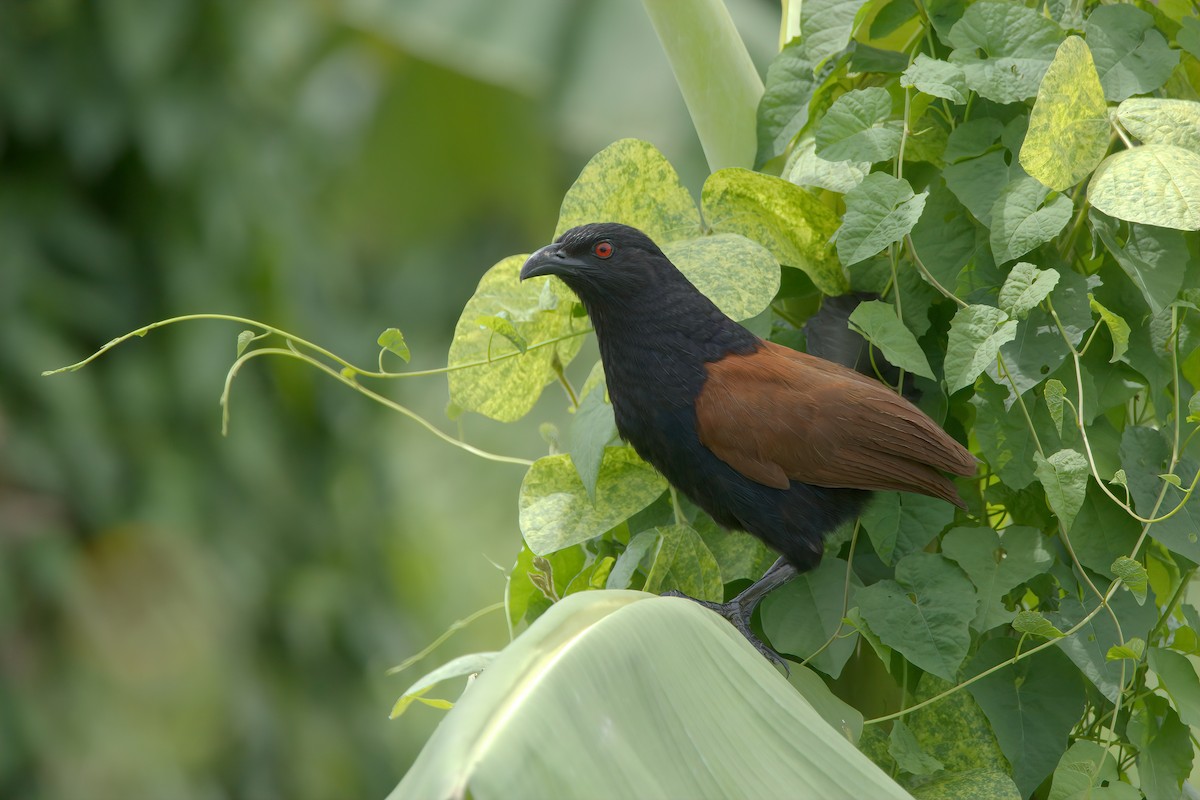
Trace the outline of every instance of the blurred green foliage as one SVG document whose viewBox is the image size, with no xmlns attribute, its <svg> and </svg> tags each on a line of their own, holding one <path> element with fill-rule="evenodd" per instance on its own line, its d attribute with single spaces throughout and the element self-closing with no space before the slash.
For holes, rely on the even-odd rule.
<svg viewBox="0 0 1200 800">
<path fill-rule="evenodd" d="M 585 157 L 622 134 L 655 139 L 691 177 L 705 170 L 683 106 L 637 2 L 530 0 L 522 3 L 236 0 L 44 0 L 0 4 L 0 797 L 371 797 L 391 790 L 440 716 L 425 708 L 389 724 L 387 710 L 412 675 L 386 679 L 384 670 L 502 592 L 503 572 L 521 549 L 514 503 L 521 470 L 473 460 L 302 366 L 258 361 L 234 385 L 231 436 L 220 438 L 217 396 L 235 349 L 236 326 L 208 322 L 156 331 L 77 374 L 42 380 L 40 371 L 75 361 L 124 331 L 172 315 L 213 310 L 263 319 L 369 365 L 380 330 L 393 325 L 405 331 L 417 368 L 439 366 L 457 315 L 485 269 L 502 254 L 526 251 L 548 239 L 561 195 Z M 537 436 L 475 419 L 460 421 L 466 437 L 485 447 L 530 456 Z M 396 397 L 444 425 L 445 381 L 437 378 L 395 387 Z M 500 614 L 455 641 L 454 650 L 493 649 L 507 641 Z M 773 35 L 770 4 L 747 11 L 759 54 L 769 52 Z M 611 89 L 637 88 L 618 102 Z"/>
</svg>

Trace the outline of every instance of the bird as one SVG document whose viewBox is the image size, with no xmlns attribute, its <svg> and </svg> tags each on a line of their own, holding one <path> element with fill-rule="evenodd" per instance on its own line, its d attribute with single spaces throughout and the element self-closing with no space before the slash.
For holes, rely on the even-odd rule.
<svg viewBox="0 0 1200 800">
<path fill-rule="evenodd" d="M 725 603 L 701 602 L 730 621 L 761 653 L 787 670 L 781 658 L 755 636 L 749 625 L 756 606 L 770 592 L 821 562 L 825 535 L 860 512 L 873 491 L 895 490 L 933 496 L 966 509 L 953 482 L 941 473 L 974 476 L 978 460 L 922 411 L 879 381 L 845 366 L 765 340 L 729 317 L 691 283 L 651 238 L 637 228 L 612 221 L 575 226 L 529 256 L 518 273 L 521 280 L 555 275 L 579 298 L 595 330 L 618 435 L 679 491 L 726 529 L 746 531 L 777 552 L 780 557 L 758 581 Z"/>
</svg>

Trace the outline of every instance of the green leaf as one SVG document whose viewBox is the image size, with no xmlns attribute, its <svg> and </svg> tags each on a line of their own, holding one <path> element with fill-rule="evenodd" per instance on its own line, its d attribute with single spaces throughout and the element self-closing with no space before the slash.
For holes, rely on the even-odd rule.
<svg viewBox="0 0 1200 800">
<path fill-rule="evenodd" d="M 1101 320 L 1108 326 L 1113 342 L 1113 350 L 1110 363 L 1117 362 L 1125 353 L 1128 349 L 1129 339 L 1131 330 L 1129 324 L 1119 315 L 1109 310 L 1089 294 L 1089 303 L 1092 310 L 1100 315 Z"/>
<path fill-rule="evenodd" d="M 257 335 L 254 330 L 244 330 L 237 335 L 236 354 L 239 358 L 243 354 L 250 343 L 254 340 Z M 407 354 L 407 347 L 404 352 Z M 407 357 L 404 358 L 407 362 Z"/>
<path fill-rule="evenodd" d="M 962 270 L 973 257 L 980 245 L 979 229 L 958 199 L 942 179 L 932 186 L 921 216 L 911 232 L 913 246 L 928 270 L 943 287 L 953 291 Z"/>
<path fill-rule="evenodd" d="M 1126 129 L 1145 144 L 1171 144 L 1200 154 L 1200 104 L 1193 100 L 1173 100 L 1156 97 L 1132 97 L 1117 107 L 1117 118 Z"/>
<path fill-rule="evenodd" d="M 661 526 L 655 529 L 659 536 L 659 544 L 643 588 L 647 592 L 657 594 L 673 589 L 695 599 L 716 602 L 724 600 L 724 589 L 718 564 L 698 533 L 687 525 Z"/>
<path fill-rule="evenodd" d="M 1001 748 L 1013 769 L 1013 778 L 1024 797 L 1028 797 L 1054 769 L 1066 747 L 1069 734 L 1083 714 L 1085 702 L 1084 687 L 1078 672 L 1060 652 L 1051 649 L 1036 653 L 987 676 L 968 686 L 968 690 L 977 701 L 992 724 Z M 983 642 L 971 663 L 968 673 L 976 674 L 1012 659 L 1018 644 L 1015 638 L 998 638 Z"/>
<path fill-rule="evenodd" d="M 1009 769 L 986 717 L 969 692 L 958 691 L 908 715 L 905 720 L 925 752 L 942 762 L 948 774 L 992 773 L 999 772 L 1006 775 Z M 953 688 L 953 684 L 926 672 L 920 679 L 912 698 L 912 703 L 920 703 Z M 968 792 L 960 795 L 950 795 L 951 800 L 968 797 L 993 797 L 989 794 L 976 795 Z"/>
<path fill-rule="evenodd" d="M 1188 231 L 1200 230 L 1200 154 L 1174 145 L 1150 144 L 1117 152 L 1105 159 L 1094 173 L 1088 188 L 1088 201 L 1098 210 L 1110 216 L 1134 222 Z"/>
<path fill-rule="evenodd" d="M 914 775 L 930 775 L 944 769 L 943 764 L 935 758 L 929 755 L 923 750 L 910 729 L 902 720 L 896 720 L 893 725 L 890 737 L 888 750 L 901 769 Z"/>
<path fill-rule="evenodd" d="M 762 603 L 762 620 L 763 630 L 774 649 L 806 660 L 842 629 L 844 591 L 847 574 L 846 561 L 828 556 L 813 570 L 801 574 L 766 597 Z M 857 637 L 852 634 L 835 639 L 808 663 L 835 680 L 839 677 L 843 667 L 859 643 Z M 850 606 L 854 605 L 855 592 L 862 584 L 861 580 L 851 571 Z"/>
<path fill-rule="evenodd" d="M 1127 728 L 1128 738 L 1139 751 L 1136 763 L 1141 789 L 1149 800 L 1164 800 L 1183 796 L 1183 783 L 1191 771 L 1194 755 L 1188 727 L 1182 723 L 1176 711 L 1170 707 L 1165 698 L 1149 696 L 1135 701 Z"/>
<path fill-rule="evenodd" d="M 673 242 L 663 246 L 664 252 L 694 285 L 724 312 L 735 320 L 745 320 L 757 315 L 769 306 L 780 286 L 780 267 L 773 254 L 755 242 L 735 233 L 719 233 L 683 241 Z"/>
<path fill-rule="evenodd" d="M 873 163 L 894 158 L 898 154 L 903 123 L 892 119 L 892 102 L 887 90 L 877 87 L 852 90 L 840 96 L 817 123 L 815 129 L 816 155 L 831 161 L 864 161 Z"/>
<path fill-rule="evenodd" d="M 901 240 L 913 227 L 921 215 L 928 192 L 915 194 L 908 183 L 880 171 L 869 175 L 845 196 L 846 212 L 841 228 L 837 231 L 837 252 L 842 263 L 848 266 L 869 258 L 893 243 Z"/>
<path fill-rule="evenodd" d="M 1062 638 L 1066 635 L 1048 620 L 1038 611 L 1023 610 L 1018 612 L 1011 624 L 1013 629 L 1021 633 L 1048 639 Z"/>
<path fill-rule="evenodd" d="M 722 529 L 706 514 L 700 513 L 694 519 L 693 526 L 704 540 L 706 545 L 716 559 L 721 571 L 722 583 L 729 583 L 739 580 L 758 580 L 777 558 L 777 554 L 771 550 L 760 540 L 747 533 Z"/>
<path fill-rule="evenodd" d="M 1111 753 L 1099 743 L 1086 740 L 1078 740 L 1063 754 L 1054 772 L 1048 800 L 1141 800 L 1142 794 L 1128 783 L 1120 783 L 1116 762 Z"/>
<path fill-rule="evenodd" d="M 1037 99 L 1029 119 L 1029 127 L 1020 151 L 1020 165 L 1033 177 L 1052 190 L 1063 191 L 1077 184 L 1093 171 L 1104 157 L 1109 145 L 1110 128 L 1105 98 L 1088 46 L 1079 37 L 1071 36 L 1061 45 L 1038 90 Z"/>
<path fill-rule="evenodd" d="M 815 155 L 815 139 L 810 135 L 805 134 L 795 145 L 782 172 L 782 177 L 792 183 L 802 187 L 817 187 L 844 194 L 857 186 L 870 171 L 870 162 L 838 161 L 830 161 Z"/>
<path fill-rule="evenodd" d="M 1200 19 L 1190 16 L 1184 16 L 1181 20 L 1181 29 L 1176 35 L 1177 43 L 1183 50 L 1200 60 Z"/>
<path fill-rule="evenodd" d="M 821 63 L 831 56 L 839 52 L 849 44 L 856 24 L 856 19 L 866 0 L 809 0 L 801 6 L 800 17 L 800 29 L 803 33 L 805 43 L 815 63 Z"/>
<path fill-rule="evenodd" d="M 666 158 L 650 143 L 635 139 L 622 139 L 602 150 L 589 161 L 564 197 L 554 238 L 579 225 L 601 221 L 624 223 L 640 229 L 661 246 L 672 241 L 692 238 L 702 233 L 700 215 L 691 196 Z"/>
<path fill-rule="evenodd" d="M 1179 54 L 1170 49 L 1161 33 L 1154 29 L 1154 21 L 1151 15 L 1131 5 L 1098 6 L 1089 16 L 1084 27 L 1085 35 L 1094 58 L 1106 98 L 1113 101 L 1121 101 L 1135 94 L 1145 94 L 1156 90 L 1163 86 L 1179 61 Z"/>
<path fill-rule="evenodd" d="M 1145 652 L 1145 641 L 1134 636 L 1124 643 L 1110 647 L 1106 655 L 1106 660 L 1111 661 L 1129 660 L 1140 661 Z"/>
<path fill-rule="evenodd" d="M 1047 407 L 1058 433 L 1062 433 L 1064 400 L 1066 392 L 1065 387 L 1062 382 L 1056 379 L 1048 379 L 1044 388 L 1044 397 Z"/>
<path fill-rule="evenodd" d="M 1149 516 L 1164 488 L 1160 475 L 1165 472 L 1171 452 L 1169 437 L 1165 432 L 1147 427 L 1130 425 L 1122 434 L 1120 449 L 1120 462 L 1124 470 L 1135 509 L 1143 516 Z M 1193 561 L 1200 560 L 1200 495 L 1193 494 L 1182 508 L 1169 518 L 1155 523 L 1151 530 L 1155 538 L 1169 549 Z M 1183 458 L 1174 470 L 1185 484 L 1190 484 L 1197 466 L 1190 458 Z M 1180 492 L 1165 486 L 1166 490 L 1158 514 L 1174 509 L 1182 497 Z"/>
<path fill-rule="evenodd" d="M 991 209 L 991 230 L 990 243 L 998 264 L 1020 257 L 1055 237 L 1070 222 L 1073 206 L 1069 196 L 1059 195 L 1043 206 L 1050 191 L 1034 178 L 1024 177 L 1012 181 L 1001 191 Z"/>
<path fill-rule="evenodd" d="M 913 788 L 912 795 L 917 800 L 960 800 L 964 798 L 988 798 L 988 800 L 1022 800 L 1022 796 L 1006 770 L 1007 769 L 977 770 L 947 774 Z"/>
<path fill-rule="evenodd" d="M 755 161 L 756 169 L 785 152 L 792 141 L 808 122 L 810 101 L 820 82 L 814 75 L 816 65 L 809 55 L 808 41 L 793 41 L 782 49 L 768 67 L 765 90 L 757 109 L 757 153 Z"/>
<path fill-rule="evenodd" d="M 997 143 L 1004 131 L 1004 124 L 996 118 L 988 116 L 975 118 L 961 123 L 949 134 L 944 157 L 948 165 L 981 156 L 997 147 Z"/>
<path fill-rule="evenodd" d="M 605 588 L 610 590 L 631 588 L 635 572 L 648 572 L 653 559 L 657 553 L 661 537 L 657 531 L 652 529 L 640 532 L 632 537 L 612 568 L 607 578 Z"/>
<path fill-rule="evenodd" d="M 522 335 L 517 330 L 511 321 L 505 316 L 503 311 L 498 315 L 482 315 L 476 318 L 475 322 L 479 326 L 503 337 L 513 344 L 520 353 L 524 354 L 528 348 L 528 344 Z"/>
<path fill-rule="evenodd" d="M 1087 483 L 1090 471 L 1087 459 L 1077 451 L 1069 449 L 1062 449 L 1045 459 L 1040 453 L 1035 455 L 1035 474 L 1045 489 L 1048 503 L 1061 522 L 1064 530 L 1069 532 L 1084 501 Z"/>
<path fill-rule="evenodd" d="M 949 100 L 957 104 L 965 103 L 968 90 L 963 72 L 958 65 L 935 59 L 920 53 L 900 77 L 901 86 L 915 88 L 919 91 L 929 95 Z"/>
<path fill-rule="evenodd" d="M 1114 561 L 1111 567 L 1111 572 L 1119 578 L 1130 591 L 1140 605 L 1145 602 L 1148 586 L 1148 575 L 1145 568 L 1140 562 L 1125 556 L 1121 556 Z"/>
<path fill-rule="evenodd" d="M 568 364 L 582 345 L 582 336 L 568 338 L 551 345 L 536 347 L 540 343 L 566 336 L 583 327 L 572 318 L 569 303 L 562 303 L 553 311 L 541 310 L 541 296 L 546 279 L 521 282 L 518 275 L 526 256 L 512 256 L 493 266 L 483 277 L 456 324 L 448 358 L 449 366 L 458 368 L 448 374 L 451 401 L 464 410 L 474 411 L 497 420 L 509 422 L 519 419 L 531 410 L 546 385 L 558 379 L 554 363 Z M 481 316 L 495 316 L 504 311 L 520 337 L 532 347 L 523 355 L 511 341 L 476 323 Z"/>
<path fill-rule="evenodd" d="M 626 591 L 580 592 L 559 602 L 503 650 L 441 722 L 390 798 L 400 800 L 470 796 L 476 800 L 547 797 L 569 800 L 596 797 L 598 787 L 612 797 L 791 796 L 799 785 L 816 797 L 856 797 L 895 800 L 909 796 L 843 736 L 835 733 L 813 706 L 726 621 L 690 601 Z M 604 758 L 596 758 L 597 735 L 605 736 Z M 745 769 L 764 757 L 772 769 Z M 603 731 L 580 720 L 602 718 Z M 827 706 L 827 696 L 813 701 Z"/>
<path fill-rule="evenodd" d="M 1174 706 L 1185 724 L 1193 726 L 1200 726 L 1200 681 L 1192 662 L 1189 658 L 1176 652 L 1160 648 L 1150 648 L 1148 655 L 1148 663 L 1151 670 L 1157 675 L 1159 684 L 1171 697 Z"/>
<path fill-rule="evenodd" d="M 561 454 L 544 457 L 535 462 L 523 480 L 518 499 L 519 522 L 522 534 L 532 551 L 540 556 L 600 535 L 647 506 L 665 491 L 666 483 L 657 471 L 644 462 L 628 447 L 613 447 L 606 450 L 596 485 L 596 503 L 592 503 L 568 455 Z"/>
<path fill-rule="evenodd" d="M 973 383 L 986 368 L 994 362 L 1001 346 L 1016 337 L 1017 322 L 1008 318 L 1007 314 L 998 308 L 982 305 L 971 305 L 959 310 L 951 322 L 944 367 L 947 389 L 951 394 Z"/>
<path fill-rule="evenodd" d="M 863 717 L 859 711 L 842 700 L 832 692 L 818 673 L 802 665 L 792 665 L 788 677 L 789 683 L 796 688 L 833 729 L 852 742 L 858 742 L 862 734 L 863 726 Z"/>
<path fill-rule="evenodd" d="M 842 294 L 850 287 L 842 267 L 827 244 L 840 224 L 837 217 L 814 195 L 782 179 L 746 170 L 730 169 L 715 172 L 705 181 L 702 196 L 705 218 L 715 231 L 740 234 L 766 247 L 782 265 L 801 269 L 823 293 L 833 295 Z"/>
<path fill-rule="evenodd" d="M 952 521 L 954 514 L 954 507 L 939 499 L 917 494 L 893 492 L 877 492 L 862 512 L 861 519 L 877 555 L 886 563 L 922 549 Z"/>
<path fill-rule="evenodd" d="M 1189 400 L 1188 407 L 1189 412 L 1188 417 L 1188 422 L 1195 422 L 1200 421 L 1200 391 L 1196 391 Z"/>
<path fill-rule="evenodd" d="M 498 654 L 494 652 L 484 652 L 464 655 L 454 659 L 417 680 L 397 699 L 389 715 L 389 719 L 395 719 L 403 714 L 413 702 L 419 702 L 436 708 L 449 709 L 453 704 L 444 700 L 439 700 L 423 697 L 427 692 L 437 684 L 448 679 L 481 672 L 489 666 Z"/>
<path fill-rule="evenodd" d="M 914 665 L 948 680 L 954 680 L 967 653 L 970 642 L 969 622 L 975 617 L 974 587 L 953 562 L 938 554 L 918 552 L 905 556 L 896 563 L 895 580 L 886 579 L 859 590 L 857 596 L 860 613 L 882 642 L 904 655 Z"/>
<path fill-rule="evenodd" d="M 948 43 L 955 48 L 948 59 L 963 69 L 967 85 L 982 96 L 999 103 L 1010 103 L 1027 99 L 1035 94 L 1062 38 L 1062 32 L 1056 24 L 1033 9 L 1014 3 L 985 1 L 972 4 L 949 32 Z"/>
<path fill-rule="evenodd" d="M 849 325 L 879 349 L 887 360 L 900 369 L 934 380 L 935 376 L 916 338 L 897 316 L 893 305 L 881 301 L 867 301 L 857 306 L 848 319 Z"/>
<path fill-rule="evenodd" d="M 607 445 L 613 441 L 617 434 L 612 406 L 605 400 L 606 388 L 602 381 L 583 397 L 569 427 L 569 454 L 582 483 L 591 501 L 595 501 L 596 484 Z"/>
<path fill-rule="evenodd" d="M 1004 609 L 1000 599 L 1016 587 L 1049 569 L 1055 560 L 1053 554 L 1046 549 L 1043 535 L 1035 528 L 1023 526 L 1010 526 L 1000 534 L 989 528 L 954 527 L 942 539 L 942 553 L 960 565 L 975 586 L 980 603 L 978 611 L 972 623 L 973 629 L 983 632 L 1011 621 L 1014 614 Z"/>
<path fill-rule="evenodd" d="M 968 158 L 944 167 L 943 175 L 948 187 L 975 218 L 985 225 L 990 225 L 992 210 L 996 199 L 1010 181 L 1010 169 L 1003 149 L 987 152 L 977 157 Z"/>
<path fill-rule="evenodd" d="M 1060 274 L 1054 269 L 1042 270 L 1027 262 L 1019 262 L 1013 266 L 1000 290 L 998 301 L 1001 309 L 1007 312 L 1012 318 L 1023 319 L 1048 296 L 1059 282 Z"/>
<path fill-rule="evenodd" d="M 1187 272 L 1188 249 L 1184 235 L 1174 231 L 1133 223 L 1126 226 L 1100 215 L 1092 214 L 1090 218 L 1095 232 L 1128 277 L 1138 289 L 1153 314 L 1159 314 L 1173 302 L 1183 284 Z M 1118 236 L 1122 228 L 1128 228 L 1124 244 L 1119 241 Z"/>
<path fill-rule="evenodd" d="M 1110 648 L 1121 643 L 1124 637 L 1136 636 L 1143 639 L 1157 620 L 1157 610 L 1152 602 L 1140 607 L 1129 593 L 1117 593 L 1108 604 L 1122 625 L 1120 634 L 1110 614 L 1103 610 L 1084 623 L 1078 632 L 1059 641 L 1058 646 L 1105 697 L 1113 702 L 1122 689 L 1122 668 L 1119 662 L 1109 662 L 1106 657 Z M 1058 612 L 1051 614 L 1051 618 L 1059 628 L 1066 630 L 1078 625 L 1092 611 L 1072 596 L 1061 599 Z M 1128 669 L 1124 678 L 1128 680 Z"/>
</svg>

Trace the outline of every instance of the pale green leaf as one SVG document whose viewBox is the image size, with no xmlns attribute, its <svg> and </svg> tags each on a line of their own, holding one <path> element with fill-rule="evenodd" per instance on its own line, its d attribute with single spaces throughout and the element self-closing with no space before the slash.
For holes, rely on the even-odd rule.
<svg viewBox="0 0 1200 800">
<path fill-rule="evenodd" d="M 840 96 L 815 126 L 815 151 L 818 156 L 833 161 L 877 162 L 893 158 L 898 154 L 901 138 L 902 122 L 892 119 L 892 102 L 887 90 L 878 87 L 850 90 Z"/>
<path fill-rule="evenodd" d="M 519 525 L 526 542 L 535 554 L 543 555 L 600 535 L 647 506 L 661 495 L 667 485 L 659 473 L 643 461 L 628 447 L 610 447 L 605 452 L 596 484 L 596 503 L 592 503 L 568 454 L 561 454 L 544 457 L 536 461 L 523 480 L 518 499 Z"/>
<path fill-rule="evenodd" d="M 705 182 L 702 192 L 704 215 L 711 228 L 719 232 L 739 234 L 759 243 L 772 253 L 781 265 L 801 269 L 823 293 L 834 295 L 845 293 L 850 285 L 841 266 L 828 244 L 839 224 L 837 217 L 816 196 L 797 186 L 777 177 L 740 169 L 728 169 L 713 173 Z"/>
<path fill-rule="evenodd" d="M 778 290 L 780 282 L 780 266 L 772 253 L 756 242 L 734 233 L 719 233 L 663 245 L 663 251 L 694 285 L 725 313 L 735 320 L 745 320 L 757 315 L 767 308 Z"/>
<path fill-rule="evenodd" d="M 1088 294 L 1089 304 L 1092 310 L 1100 315 L 1101 319 L 1109 329 L 1113 343 L 1113 349 L 1110 363 L 1116 362 L 1124 355 L 1128 348 L 1131 331 L 1130 327 L 1123 317 L 1111 311 Z"/>
<path fill-rule="evenodd" d="M 901 76 L 900 81 L 902 86 L 915 88 L 919 91 L 929 95 L 949 100 L 957 104 L 965 103 L 968 91 L 963 71 L 958 65 L 931 58 L 921 52 Z"/>
<path fill-rule="evenodd" d="M 901 720 L 896 720 L 893 725 L 889 740 L 889 746 L 888 750 L 901 769 L 914 775 L 930 775 L 942 770 L 944 766 L 940 761 L 925 752 L 908 726 Z"/>
<path fill-rule="evenodd" d="M 1200 727 L 1200 679 L 1191 659 L 1179 653 L 1160 648 L 1150 648 L 1148 655 L 1148 663 L 1151 670 L 1157 675 L 1160 686 L 1166 690 L 1179 714 L 1182 721 L 1186 724 Z"/>
<path fill-rule="evenodd" d="M 877 172 L 869 175 L 845 196 L 846 212 L 841 228 L 837 231 L 837 252 L 842 263 L 848 266 L 869 258 L 891 244 L 899 241 L 912 230 L 922 212 L 928 192 L 915 194 L 908 183 L 882 172 Z"/>
<path fill-rule="evenodd" d="M 1121 103 L 1116 112 L 1118 119 L 1127 131 L 1141 141 L 1143 145 L 1156 144 L 1176 145 L 1200 155 L 1200 101 L 1160 98 L 1131 98 Z"/>
<path fill-rule="evenodd" d="M 1048 296 L 1059 282 L 1060 274 L 1054 269 L 1042 270 L 1027 262 L 1019 262 L 1013 266 L 1000 290 L 998 301 L 1001 308 L 1014 318 L 1022 319 Z"/>
<path fill-rule="evenodd" d="M 945 363 L 945 378 L 948 391 L 952 393 L 973 383 L 988 366 L 994 362 L 1001 346 L 1015 338 L 1018 323 L 998 308 L 982 305 L 971 305 L 958 311 L 952 321 L 949 333 Z"/>
<path fill-rule="evenodd" d="M 377 344 L 382 348 L 398 356 L 406 363 L 410 361 L 410 350 L 401 331 L 396 328 L 389 328 L 380 334 L 377 340 Z"/>
<path fill-rule="evenodd" d="M 1124 643 L 1110 647 L 1106 654 L 1106 660 L 1111 661 L 1129 660 L 1140 661 L 1145 653 L 1145 641 L 1137 637 L 1132 637 Z"/>
<path fill-rule="evenodd" d="M 1090 217 L 1093 230 L 1140 292 L 1150 310 L 1156 315 L 1160 314 L 1174 301 L 1185 279 L 1189 258 L 1188 247 L 1185 235 L 1177 231 L 1133 223 L 1123 225 L 1102 215 L 1093 213 Z M 1122 229 L 1128 229 L 1123 244 L 1117 239 Z"/>
<path fill-rule="evenodd" d="M 814 73 L 816 66 L 809 54 L 808 40 L 790 42 L 779 52 L 768 67 L 764 92 L 757 109 L 757 143 L 756 168 L 785 152 L 792 141 L 808 122 L 810 101 L 819 83 Z"/>
<path fill-rule="evenodd" d="M 896 367 L 933 380 L 935 376 L 921 347 L 913 334 L 897 316 L 894 306 L 883 301 L 866 301 L 857 306 L 848 319 L 849 325 L 879 349 L 885 358 Z"/>
<path fill-rule="evenodd" d="M 980 605 L 972 624 L 975 630 L 983 632 L 1012 620 L 1013 614 L 1004 610 L 1000 599 L 1019 585 L 1048 570 L 1054 562 L 1053 554 L 1047 549 L 1043 535 L 1035 528 L 1023 526 L 1010 526 L 1000 534 L 989 528 L 971 528 L 959 527 L 951 530 L 942 538 L 942 552 L 957 563 L 966 573 L 976 587 Z"/>
<path fill-rule="evenodd" d="M 804 135 L 795 145 L 782 172 L 782 177 L 790 182 L 802 187 L 816 187 L 844 194 L 857 186 L 870 171 L 870 162 L 840 161 L 830 161 L 815 155 L 815 139 L 810 135 Z"/>
<path fill-rule="evenodd" d="M 497 315 L 482 315 L 476 318 L 475 322 L 479 326 L 503 337 L 513 344 L 520 353 L 524 354 L 528 348 L 528 344 L 524 337 L 519 333 L 511 321 L 502 312 Z"/>
<path fill-rule="evenodd" d="M 253 330 L 244 330 L 238 334 L 236 342 L 236 354 L 239 358 L 243 354 L 250 343 L 254 340 L 257 335 Z"/>
<path fill-rule="evenodd" d="M 700 600 L 719 602 L 724 599 L 724 589 L 718 564 L 698 533 L 687 525 L 673 525 L 656 528 L 659 542 L 644 584 L 644 591 L 657 594 L 670 590 L 677 590 L 690 597 Z"/>
<path fill-rule="evenodd" d="M 1177 146 L 1164 144 L 1149 144 L 1116 153 L 1105 159 L 1097 169 L 1088 186 L 1088 201 L 1098 210 L 1110 216 L 1134 222 L 1189 231 L 1200 230 L 1200 153 Z"/>
<path fill-rule="evenodd" d="M 438 708 L 447 709 L 454 705 L 448 701 L 431 699 L 423 696 L 438 683 L 448 679 L 481 672 L 491 664 L 499 653 L 484 652 L 464 655 L 456 658 L 418 679 L 397 699 L 388 717 L 394 719 L 402 715 L 413 702 L 418 702 Z"/>
<path fill-rule="evenodd" d="M 1077 451 L 1070 449 L 1063 449 L 1044 459 L 1040 453 L 1035 455 L 1035 474 L 1045 490 L 1048 503 L 1061 522 L 1064 530 L 1069 532 L 1084 500 L 1087 482 L 1090 472 L 1087 459 Z"/>
<path fill-rule="evenodd" d="M 968 87 L 989 99 L 1001 103 L 1011 103 L 1029 98 L 1035 94 L 1063 36 L 1059 26 L 1035 10 L 1016 3 L 985 0 L 969 6 L 948 34 L 949 44 L 955 48 L 949 57 L 949 61 L 962 67 Z"/>
<path fill-rule="evenodd" d="M 1048 620 L 1038 611 L 1023 610 L 1018 612 L 1012 623 L 1013 629 L 1021 633 L 1048 639 L 1060 638 L 1066 635 Z"/>
<path fill-rule="evenodd" d="M 1171 50 L 1161 33 L 1154 29 L 1154 18 L 1148 13 L 1129 4 L 1098 6 L 1088 17 L 1084 29 L 1107 100 L 1121 101 L 1135 94 L 1145 94 L 1156 90 L 1163 86 L 1179 61 L 1179 53 Z"/>
<path fill-rule="evenodd" d="M 1140 605 L 1146 602 L 1146 589 L 1150 584 L 1150 576 L 1146 574 L 1146 569 L 1140 561 L 1136 561 L 1128 556 L 1121 556 L 1112 564 L 1112 573 L 1120 579 L 1133 595 Z"/>
<path fill-rule="evenodd" d="M 1073 206 L 1069 196 L 1059 195 L 1043 206 L 1050 191 L 1033 177 L 1022 177 L 1012 181 L 1000 192 L 991 209 L 991 229 L 990 242 L 997 264 L 1017 258 L 1054 238 L 1070 222 Z"/>
<path fill-rule="evenodd" d="M 1057 379 L 1052 378 L 1046 381 L 1044 388 L 1044 398 L 1055 427 L 1056 432 L 1061 436 L 1064 416 L 1064 402 L 1066 391 L 1064 384 Z"/>
<path fill-rule="evenodd" d="M 1052 190 L 1064 191 L 1084 179 L 1103 159 L 1109 144 L 1110 128 L 1104 94 L 1087 44 L 1078 37 L 1073 36 L 1066 39 L 1060 47 L 1039 88 L 1036 102 L 1029 118 L 1029 127 L 1020 151 L 1020 165 L 1033 177 Z"/>
<path fill-rule="evenodd" d="M 800 29 L 812 58 L 815 63 L 819 63 L 839 52 L 849 44 L 855 27 L 856 19 L 866 4 L 865 0 L 808 0 L 800 6 Z"/>
<path fill-rule="evenodd" d="M 1116 761 L 1110 752 L 1101 744 L 1087 740 L 1078 740 L 1063 754 L 1054 772 L 1048 800 L 1141 800 L 1142 794 L 1128 783 L 1120 783 Z"/>
</svg>

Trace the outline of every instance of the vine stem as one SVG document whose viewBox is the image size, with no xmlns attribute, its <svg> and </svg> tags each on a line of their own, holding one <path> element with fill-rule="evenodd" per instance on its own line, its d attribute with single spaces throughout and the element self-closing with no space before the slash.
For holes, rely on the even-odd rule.
<svg viewBox="0 0 1200 800">
<path fill-rule="evenodd" d="M 800 666 L 806 666 L 821 653 L 829 647 L 838 639 L 845 624 L 844 620 L 849 609 L 849 598 L 855 550 L 860 531 L 861 519 L 856 519 L 851 538 L 847 559 L 847 563 L 843 591 L 843 603 L 838 626 L 828 639 L 812 653 L 800 662 Z"/>
</svg>

